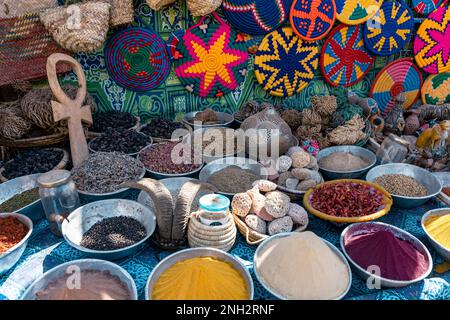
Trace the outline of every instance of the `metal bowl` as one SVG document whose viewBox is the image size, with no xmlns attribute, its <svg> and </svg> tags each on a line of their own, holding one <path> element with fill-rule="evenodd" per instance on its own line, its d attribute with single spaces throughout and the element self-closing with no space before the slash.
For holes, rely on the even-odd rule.
<svg viewBox="0 0 450 320">
<path fill-rule="evenodd" d="M 3 218 L 10 217 L 8 216 L 14 217 L 27 226 L 28 232 L 22 240 L 17 244 L 3 253 L 0 253 L 0 275 L 6 272 L 14 266 L 18 262 L 26 248 L 29 239 L 33 231 L 33 224 L 30 218 L 22 214 L 14 213 L 0 213 L 0 219 Z"/>
<path fill-rule="evenodd" d="M 21 300 L 35 300 L 36 296 L 36 293 L 45 289 L 51 282 L 55 281 L 65 275 L 68 269 L 73 266 L 80 268 L 80 270 L 86 270 L 107 271 L 116 276 L 126 285 L 130 293 L 131 300 L 137 300 L 138 298 L 137 289 L 134 280 L 126 270 L 116 264 L 106 261 L 94 259 L 78 259 L 80 260 L 75 260 L 65 263 L 59 265 L 46 272 L 33 282 L 24 293 L 21 297 Z"/>
<path fill-rule="evenodd" d="M 421 226 L 429 241 L 432 245 L 435 250 L 447 261 L 450 262 L 450 249 L 446 248 L 436 241 L 434 239 L 428 232 L 425 226 L 425 222 L 429 217 L 434 216 L 440 216 L 449 215 L 450 213 L 450 208 L 440 208 L 442 209 L 437 209 L 431 210 L 425 213 L 422 218 L 421 221 Z"/>
<path fill-rule="evenodd" d="M 448 187 L 450 187 L 450 172 L 435 172 L 434 174 L 440 181 L 443 188 Z M 439 199 L 445 203 L 445 204 L 450 206 L 450 196 L 448 196 L 443 192 L 441 192 L 438 196 Z"/>
<path fill-rule="evenodd" d="M 94 153 L 99 152 L 98 150 L 94 150 L 92 147 L 92 145 L 94 142 L 96 140 L 102 136 L 100 136 L 91 140 L 88 144 L 88 148 L 90 153 Z M 145 136 L 148 140 L 148 142 L 146 146 L 151 146 L 153 143 L 153 138 L 146 135 L 138 131 L 135 131 L 138 133 L 143 136 Z M 132 157 L 136 157 L 140 150 L 137 151 L 132 153 L 127 154 L 127 155 Z M 112 151 L 107 151 L 110 152 L 114 152 L 114 150 Z"/>
<path fill-rule="evenodd" d="M 182 121 L 186 124 L 194 128 L 195 129 L 193 130 L 202 128 L 221 127 L 230 127 L 234 120 L 234 116 L 230 114 L 223 112 L 219 112 L 215 111 L 215 112 L 220 123 L 215 124 L 203 125 L 198 125 L 191 122 L 190 122 L 196 115 L 196 114 L 201 111 L 197 111 L 193 112 L 190 112 L 185 114 Z"/>
<path fill-rule="evenodd" d="M 153 291 L 153 287 L 160 276 L 163 272 L 177 262 L 198 257 L 213 257 L 229 263 L 238 271 L 245 280 L 249 293 L 249 300 L 252 300 L 254 295 L 254 285 L 250 274 L 246 267 L 236 258 L 230 254 L 218 249 L 210 248 L 191 248 L 189 249 L 181 250 L 167 257 L 157 264 L 149 276 L 145 289 L 145 300 L 152 300 L 150 292 Z"/>
<path fill-rule="evenodd" d="M 229 166 L 235 165 L 240 167 L 240 168 L 249 170 L 258 175 L 260 175 L 260 179 L 266 180 L 268 176 L 266 168 L 256 161 L 251 159 L 240 157 L 228 157 L 224 158 L 218 159 L 207 164 L 201 171 L 199 176 L 199 180 L 203 182 L 208 182 L 209 177 L 213 174 Z M 231 197 L 235 195 L 233 193 L 219 192 L 217 193 Z M 236 183 L 240 183 L 237 180 Z"/>
<path fill-rule="evenodd" d="M 402 174 L 413 178 L 427 188 L 428 192 L 428 196 L 418 197 L 409 197 L 392 194 L 394 201 L 394 205 L 403 208 L 411 208 L 419 206 L 425 203 L 432 198 L 440 193 L 442 188 L 440 181 L 437 177 L 427 170 L 410 164 L 398 163 L 393 163 L 391 164 L 386 164 L 377 166 L 373 168 L 367 173 L 366 180 L 373 182 L 378 177 L 389 174 Z"/>
<path fill-rule="evenodd" d="M 365 280 L 370 277 L 373 279 L 380 281 L 381 287 L 390 287 L 394 288 L 403 287 L 422 280 L 426 278 L 431 272 L 433 268 L 433 260 L 426 246 L 418 239 L 409 233 L 395 226 L 379 222 L 367 222 L 363 223 L 356 223 L 349 226 L 342 231 L 340 238 L 340 246 L 345 256 L 358 274 Z M 418 250 L 426 255 L 429 262 L 429 266 L 426 272 L 421 276 L 413 280 L 405 281 L 393 280 L 381 277 L 367 271 L 358 265 L 348 254 L 344 245 L 346 237 L 353 232 L 363 233 L 370 228 L 375 228 L 392 232 L 396 237 L 409 242 L 415 246 Z"/>
<path fill-rule="evenodd" d="M 281 233 L 271 236 L 262 242 L 258 247 L 255 252 L 253 262 L 254 260 L 254 268 L 255 274 L 257 279 L 264 288 L 271 294 L 279 299 L 284 300 L 288 300 L 288 298 L 284 296 L 280 293 L 273 290 L 268 283 L 265 282 L 260 274 L 258 269 L 256 266 L 256 262 L 264 248 L 272 241 L 275 239 L 287 237 L 293 234 L 291 232 L 284 232 L 286 233 Z M 352 281 L 352 275 L 351 271 L 350 266 L 347 261 L 343 254 L 340 252 L 338 248 L 325 239 L 321 238 L 336 255 L 340 258 L 342 262 L 346 265 L 349 277 L 349 281 L 346 290 L 340 295 L 333 300 L 340 300 L 344 298 L 349 291 L 351 287 Z"/>
<path fill-rule="evenodd" d="M 318 161 L 320 170 L 323 176 L 326 180 L 345 179 L 353 179 L 362 178 L 376 163 L 377 159 L 375 154 L 369 150 L 362 147 L 351 145 L 346 145 L 342 146 L 336 146 L 330 147 L 320 150 L 316 157 Z M 340 152 L 350 153 L 353 155 L 362 158 L 370 164 L 365 167 L 361 169 L 355 170 L 340 171 L 332 170 L 327 169 L 320 165 L 320 159 L 335 153 L 339 153 Z"/>
<path fill-rule="evenodd" d="M 0 184 L 0 204 L 6 201 L 16 195 L 28 190 L 33 189 L 38 187 L 37 180 L 41 174 L 34 174 L 16 178 Z M 45 213 L 40 199 L 39 199 L 27 205 L 16 211 L 30 218 L 34 223 L 41 219 L 45 217 Z"/>
<path fill-rule="evenodd" d="M 86 257 L 108 260 L 117 260 L 133 254 L 138 251 L 143 243 L 148 240 L 155 230 L 156 226 L 156 218 L 153 211 L 137 202 L 123 199 L 111 199 L 90 203 L 75 210 L 62 222 L 62 234 L 69 245 L 83 253 Z M 140 241 L 130 246 L 121 249 L 111 250 L 94 250 L 83 247 L 80 244 L 84 233 L 88 231 L 94 224 L 104 219 L 119 216 L 125 216 L 134 218 L 144 226 L 147 232 L 146 237 Z"/>
</svg>

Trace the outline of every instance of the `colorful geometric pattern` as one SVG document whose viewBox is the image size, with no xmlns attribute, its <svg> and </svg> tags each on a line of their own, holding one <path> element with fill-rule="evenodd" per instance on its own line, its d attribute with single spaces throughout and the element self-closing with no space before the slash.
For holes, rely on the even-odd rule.
<svg viewBox="0 0 450 320">
<path fill-rule="evenodd" d="M 367 50 L 364 45 L 362 27 L 358 25 L 356 26 L 347 26 L 341 24 L 332 31 L 323 45 L 320 60 L 320 64 L 323 76 L 328 83 L 333 86 L 342 86 L 346 87 L 351 86 L 361 81 L 371 68 L 375 59 Z"/>
<path fill-rule="evenodd" d="M 119 32 L 112 37 L 104 47 L 104 53 L 106 68 L 110 76 L 116 83 L 125 88 L 138 92 L 147 91 L 157 87 L 165 81 L 170 71 L 170 60 L 168 56 L 165 43 L 158 34 L 149 29 L 134 27 Z"/>
<path fill-rule="evenodd" d="M 174 62 L 174 66 L 176 74 L 188 91 L 202 97 L 220 97 L 236 89 L 243 80 L 247 71 L 248 55 L 247 48 L 244 42 L 230 26 L 226 24 L 215 15 L 220 24 L 212 23 L 204 24 L 204 18 L 195 26 L 186 31 L 181 40 L 177 45 L 178 57 Z"/>
<path fill-rule="evenodd" d="M 395 61 L 387 65 L 379 72 L 372 85 L 370 94 L 373 99 L 375 99 L 383 115 L 386 116 L 394 105 L 395 97 L 401 93 L 405 93 L 406 100 L 403 106 L 405 110 L 409 109 L 417 100 L 420 94 L 420 89 L 422 85 L 422 76 L 419 69 L 414 64 L 412 58 L 404 58 Z"/>
<path fill-rule="evenodd" d="M 388 56 L 399 52 L 410 40 L 413 33 L 414 23 L 414 18 L 411 9 L 401 0 L 396 0 L 398 1 L 385 2 L 373 17 L 366 22 L 364 26 L 364 42 L 367 48 L 375 55 Z"/>
<path fill-rule="evenodd" d="M 333 26 L 336 16 L 336 9 L 334 0 L 294 0 L 290 14 L 290 20 L 291 26 L 296 34 L 302 39 L 311 41 L 320 39 L 327 35 Z"/>
<path fill-rule="evenodd" d="M 441 73 L 450 71 L 450 7 L 446 6 L 443 6 L 432 12 L 421 24 L 417 32 L 414 43 L 414 55 L 418 66 L 428 73 L 433 74 Z"/>
<path fill-rule="evenodd" d="M 180 58 L 179 53 L 176 49 L 178 44 L 180 40 L 183 36 L 185 32 L 185 30 L 181 29 L 172 33 L 170 37 L 168 38 L 167 43 L 167 49 L 169 56 L 172 61 Z"/>
<path fill-rule="evenodd" d="M 412 4 L 415 11 L 421 14 L 427 15 L 439 7 L 442 3 L 446 1 L 447 0 L 412 0 Z"/>
<path fill-rule="evenodd" d="M 428 76 L 423 85 L 421 91 L 422 97 L 422 101 L 424 104 L 439 105 L 443 104 L 450 103 L 450 73 L 440 73 L 442 74 L 432 75 Z"/>
<path fill-rule="evenodd" d="M 255 76 L 258 81 L 268 93 L 275 96 L 284 97 L 291 96 L 303 90 L 314 77 L 314 73 L 318 66 L 318 61 L 319 51 L 316 42 L 307 42 L 301 39 L 293 32 L 292 28 L 287 27 L 272 32 L 264 38 L 259 47 L 255 57 Z"/>
<path fill-rule="evenodd" d="M 252 35 L 264 35 L 280 27 L 285 20 L 289 17 L 289 13 L 293 0 L 224 0 L 222 3 L 222 11 L 227 21 L 235 28 L 245 33 Z"/>
<path fill-rule="evenodd" d="M 337 19 L 343 23 L 350 25 L 355 25 L 360 24 L 365 22 L 375 15 L 377 11 L 383 3 L 383 0 L 335 0 L 336 5 Z"/>
</svg>

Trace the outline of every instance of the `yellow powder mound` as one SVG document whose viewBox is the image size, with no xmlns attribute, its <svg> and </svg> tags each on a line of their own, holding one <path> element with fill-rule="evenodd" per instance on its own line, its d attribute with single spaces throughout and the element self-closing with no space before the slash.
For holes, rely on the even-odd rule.
<svg viewBox="0 0 450 320">
<path fill-rule="evenodd" d="M 347 288 L 349 281 L 349 273 L 346 265 L 328 246 L 323 240 L 310 231 L 300 233 L 294 233 L 287 237 L 272 240 L 256 259 L 256 267 L 264 282 L 270 286 L 273 290 L 288 299 L 295 299 L 299 300 L 308 299 L 334 299 L 343 293 Z"/>
<path fill-rule="evenodd" d="M 153 300 L 245 300 L 249 299 L 249 294 L 247 286 L 244 279 L 241 275 L 231 264 L 212 257 L 198 257 L 177 262 L 162 273 L 153 288 L 152 297 Z"/>
<path fill-rule="evenodd" d="M 450 250 L 450 213 L 445 215 L 437 216 L 432 216 L 427 219 L 424 224 L 427 231 L 433 239 L 444 247 Z"/>
</svg>

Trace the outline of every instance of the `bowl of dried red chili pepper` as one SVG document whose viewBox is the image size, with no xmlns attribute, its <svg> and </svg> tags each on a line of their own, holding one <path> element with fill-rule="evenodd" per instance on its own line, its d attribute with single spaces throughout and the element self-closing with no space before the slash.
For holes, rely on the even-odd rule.
<svg viewBox="0 0 450 320">
<path fill-rule="evenodd" d="M 350 223 L 370 221 L 381 217 L 389 212 L 393 203 L 391 195 L 383 188 L 376 184 L 362 180 L 352 179 L 340 179 L 322 183 L 311 189 L 305 195 L 303 201 L 305 208 L 312 214 L 322 219 L 338 223 Z"/>
</svg>

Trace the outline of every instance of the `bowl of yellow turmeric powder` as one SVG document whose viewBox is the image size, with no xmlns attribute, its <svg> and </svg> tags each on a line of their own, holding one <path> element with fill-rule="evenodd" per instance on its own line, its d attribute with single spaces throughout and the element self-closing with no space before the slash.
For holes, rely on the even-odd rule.
<svg viewBox="0 0 450 320">
<path fill-rule="evenodd" d="M 422 228 L 427 236 L 429 241 L 437 252 L 446 260 L 450 262 L 450 208 L 443 208 L 431 210 L 424 214 L 421 221 Z"/>
<path fill-rule="evenodd" d="M 145 296 L 146 300 L 252 300 L 254 293 L 253 281 L 248 270 L 238 259 L 231 255 L 218 249 L 208 248 L 191 248 L 176 252 L 162 260 L 154 269 L 150 275 L 145 290 Z"/>
</svg>

